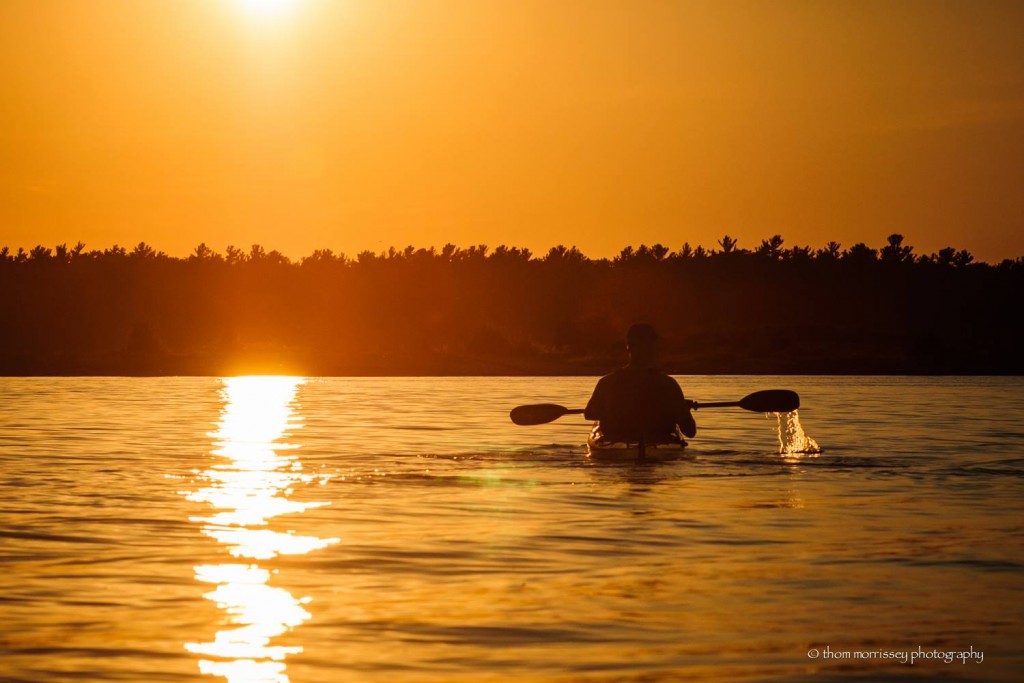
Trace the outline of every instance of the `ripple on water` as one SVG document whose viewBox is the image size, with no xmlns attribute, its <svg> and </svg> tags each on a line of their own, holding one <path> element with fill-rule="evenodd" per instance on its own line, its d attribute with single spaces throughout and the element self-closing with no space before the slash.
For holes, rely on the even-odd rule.
<svg viewBox="0 0 1024 683">
<path fill-rule="evenodd" d="M 274 384 L 294 391 L 288 419 L 270 408 L 267 397 L 237 402 L 262 418 L 235 422 L 234 442 L 262 444 L 260 453 L 222 453 L 229 401 L 223 381 L 212 378 L 0 379 L 0 605 L 5 623 L 0 678 L 7 680 L 196 680 L 204 670 L 224 672 L 235 661 L 217 642 L 263 634 L 268 648 L 251 660 L 293 680 L 602 680 L 713 680 L 890 679 L 907 674 L 905 666 L 817 662 L 810 675 L 806 651 L 815 643 L 864 648 L 968 647 L 991 653 L 976 677 L 1011 681 L 1024 664 L 1018 626 L 1021 595 L 1024 433 L 1010 416 L 1024 414 L 1024 383 L 1015 377 L 966 382 L 941 378 L 681 377 L 688 396 L 725 400 L 765 386 L 790 386 L 802 394 L 801 426 L 826 448 L 818 457 L 780 458 L 775 422 L 743 411 L 702 411 L 688 460 L 669 463 L 594 465 L 584 458 L 587 423 L 573 418 L 527 430 L 508 423 L 508 407 L 540 399 L 582 406 L 593 378 L 337 378 Z M 320 539 L 308 553 L 237 556 L 242 526 L 264 539 Z M 974 676 L 928 663 L 914 666 L 913 676 Z M 259 586 L 211 582 L 226 565 Z M 244 600 L 246 593 L 285 597 L 278 612 Z M 195 493 L 228 486 L 236 507 L 220 509 L 218 496 Z M 305 616 L 290 626 L 282 615 L 297 606 Z"/>
</svg>

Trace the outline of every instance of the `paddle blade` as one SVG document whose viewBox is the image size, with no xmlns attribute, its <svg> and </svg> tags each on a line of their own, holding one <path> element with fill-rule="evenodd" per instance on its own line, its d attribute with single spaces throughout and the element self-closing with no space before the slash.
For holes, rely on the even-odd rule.
<svg viewBox="0 0 1024 683">
<path fill-rule="evenodd" d="M 739 402 L 740 407 L 749 411 L 768 413 L 773 412 L 786 413 L 798 410 L 800 403 L 798 393 L 788 390 L 763 390 L 748 395 Z"/>
<path fill-rule="evenodd" d="M 551 422 L 568 413 L 570 411 L 563 406 L 555 404 L 535 404 L 515 407 L 510 413 L 510 417 L 513 423 L 523 426 L 543 424 Z"/>
</svg>

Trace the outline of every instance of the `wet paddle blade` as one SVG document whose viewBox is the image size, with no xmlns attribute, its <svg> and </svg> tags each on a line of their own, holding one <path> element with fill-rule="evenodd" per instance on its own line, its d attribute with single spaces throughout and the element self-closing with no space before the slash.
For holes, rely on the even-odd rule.
<svg viewBox="0 0 1024 683">
<path fill-rule="evenodd" d="M 741 408 L 755 412 L 772 413 L 770 412 L 787 413 L 799 409 L 800 402 L 798 393 L 788 390 L 763 390 L 748 395 L 739 402 Z"/>
<path fill-rule="evenodd" d="M 515 407 L 510 413 L 510 417 L 513 423 L 523 426 L 543 424 L 551 422 L 568 413 L 569 409 L 557 404 L 535 404 Z"/>
</svg>

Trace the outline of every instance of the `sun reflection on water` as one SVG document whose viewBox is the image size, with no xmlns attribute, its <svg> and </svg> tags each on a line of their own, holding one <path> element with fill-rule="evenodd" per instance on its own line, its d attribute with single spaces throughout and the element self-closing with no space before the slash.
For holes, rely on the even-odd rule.
<svg viewBox="0 0 1024 683">
<path fill-rule="evenodd" d="M 207 504 L 212 510 L 208 515 L 191 517 L 191 521 L 201 524 L 202 532 L 222 545 L 230 555 L 243 561 L 195 566 L 196 580 L 215 587 L 204 596 L 225 612 L 224 626 L 210 642 L 187 642 L 184 649 L 201 657 L 199 664 L 201 673 L 225 678 L 230 683 L 268 682 L 287 683 L 285 657 L 302 652 L 302 646 L 272 645 L 272 639 L 283 635 L 312 617 L 305 607 L 312 600 L 308 597 L 297 598 L 283 588 L 269 585 L 274 572 L 256 563 L 284 555 L 302 555 L 338 542 L 336 538 L 321 538 L 268 528 L 272 518 L 330 504 L 325 502 L 296 501 L 289 498 L 295 487 L 322 479 L 304 472 L 295 452 L 297 447 L 282 440 L 301 425 L 295 411 L 295 396 L 304 379 L 295 377 L 238 377 L 225 379 L 222 394 L 225 404 L 217 432 L 213 432 L 215 464 L 200 475 L 206 486 L 187 495 L 190 501 Z"/>
</svg>

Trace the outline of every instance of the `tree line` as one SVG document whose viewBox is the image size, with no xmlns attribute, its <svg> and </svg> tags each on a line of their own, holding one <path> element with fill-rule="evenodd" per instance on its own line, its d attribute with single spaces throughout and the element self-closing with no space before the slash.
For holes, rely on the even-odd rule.
<svg viewBox="0 0 1024 683">
<path fill-rule="evenodd" d="M 0 374 L 226 374 L 240 372 L 290 372 L 321 375 L 600 374 L 623 362 L 623 332 L 633 321 L 649 321 L 662 332 L 665 369 L 678 373 L 912 373 L 1021 374 L 1024 324 L 1019 311 L 1024 282 L 1024 257 L 993 264 L 977 262 L 968 251 L 951 248 L 920 255 L 897 233 L 878 248 L 829 242 L 824 247 L 790 246 L 777 234 L 748 250 L 727 234 L 712 248 L 687 244 L 674 250 L 660 244 L 625 247 L 615 258 L 591 259 L 575 247 L 555 246 L 541 256 L 521 247 L 473 245 L 363 251 L 352 258 L 323 248 L 297 261 L 260 245 L 217 252 L 202 243 L 186 258 L 171 257 L 147 244 L 88 251 L 84 244 L 0 251 Z"/>
</svg>

